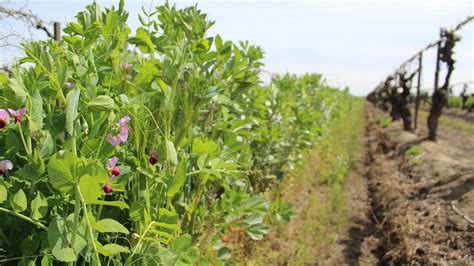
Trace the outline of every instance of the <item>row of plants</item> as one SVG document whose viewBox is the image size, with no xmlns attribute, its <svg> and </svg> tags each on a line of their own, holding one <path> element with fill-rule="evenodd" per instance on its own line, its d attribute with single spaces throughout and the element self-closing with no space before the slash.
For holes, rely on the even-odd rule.
<svg viewBox="0 0 474 266">
<path fill-rule="evenodd" d="M 213 24 L 196 6 L 182 9 L 166 4 L 139 14 L 141 25 L 133 35 L 127 23 L 128 16 L 122 0 L 118 6 L 102 10 L 94 3 L 76 15 L 77 20 L 68 24 L 61 42 L 45 41 L 24 43 L 24 56 L 13 69 L 12 77 L 0 80 L 0 264 L 52 265 L 61 262 L 71 264 L 179 265 L 190 264 L 222 264 L 232 255 L 220 238 L 232 228 L 239 228 L 255 240 L 260 240 L 271 229 L 263 222 L 268 215 L 290 218 L 264 198 L 264 192 L 275 187 L 288 169 L 303 162 L 303 155 L 326 133 L 349 95 L 324 85 L 321 76 L 316 74 L 299 77 L 292 75 L 274 76 L 269 84 L 263 84 L 259 78 L 263 55 L 262 49 L 244 42 L 234 43 L 224 40 L 218 35 L 209 37 L 207 32 Z"/>
</svg>

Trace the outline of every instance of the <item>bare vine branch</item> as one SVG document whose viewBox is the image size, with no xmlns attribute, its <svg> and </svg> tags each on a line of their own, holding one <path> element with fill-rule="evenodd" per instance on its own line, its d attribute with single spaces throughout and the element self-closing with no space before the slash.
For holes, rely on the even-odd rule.
<svg viewBox="0 0 474 266">
<path fill-rule="evenodd" d="M 46 26 L 50 24 L 51 23 L 47 23 L 43 20 L 37 15 L 35 14 L 30 10 L 25 10 L 21 9 L 19 10 L 9 8 L 2 6 L 0 6 L 0 13 L 5 15 L 22 21 L 28 25 L 29 26 L 45 32 L 48 37 L 54 39 L 54 34 L 49 31 L 48 27 Z"/>
</svg>

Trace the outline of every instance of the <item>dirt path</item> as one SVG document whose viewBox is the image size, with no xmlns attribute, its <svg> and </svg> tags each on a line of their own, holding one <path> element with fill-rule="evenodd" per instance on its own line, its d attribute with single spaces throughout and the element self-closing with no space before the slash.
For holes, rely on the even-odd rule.
<svg viewBox="0 0 474 266">
<path fill-rule="evenodd" d="M 472 128 L 466 121 L 455 117 L 446 117 L 440 122 L 439 135 L 440 140 L 436 143 L 425 141 L 420 135 L 426 134 L 425 130 L 419 130 L 417 135 L 400 130 L 401 125 L 393 123 L 387 128 L 383 128 L 375 117 L 385 115 L 368 105 L 365 113 L 366 121 L 365 148 L 356 166 L 349 172 L 345 185 L 344 197 L 348 199 L 346 204 L 350 227 L 340 232 L 341 240 L 336 244 L 343 248 L 344 261 L 337 259 L 329 259 L 327 264 L 366 265 L 398 265 L 402 264 L 419 265 L 434 264 L 471 265 L 474 254 L 474 227 L 464 217 L 474 217 L 474 165 L 469 150 L 474 141 Z M 421 154 L 408 155 L 411 147 L 420 147 Z"/>
<path fill-rule="evenodd" d="M 474 169 L 472 161 L 458 146 L 459 139 L 455 137 L 464 133 L 458 131 L 452 132 L 452 136 L 444 138 L 450 127 L 446 123 L 440 127 L 440 142 L 428 142 L 418 135 L 408 132 L 402 131 L 400 123 L 392 123 L 388 128 L 383 128 L 375 122 L 374 116 L 384 116 L 380 111 L 368 105 L 367 122 L 369 164 L 368 171 L 370 196 L 374 199 L 372 206 L 377 218 L 376 234 L 381 235 L 378 256 L 381 264 L 440 265 L 472 265 L 474 253 L 474 227 L 462 216 L 473 217 L 474 187 Z"/>
<path fill-rule="evenodd" d="M 468 123 L 474 124 L 474 112 L 469 112 L 465 110 L 461 110 L 460 108 L 445 108 L 443 111 L 443 116 L 446 116 L 463 120 Z M 422 111 L 429 113 L 429 107 L 423 107 L 419 109 Z M 415 111 L 411 112 L 414 113 L 414 112 Z"/>
<path fill-rule="evenodd" d="M 464 158 L 474 158 L 474 122 L 455 116 L 449 114 L 449 109 L 441 116 L 439 126 L 438 135 L 439 143 L 449 146 L 456 148 L 445 152 L 450 152 L 450 156 L 461 159 Z M 424 111 L 420 111 L 419 118 L 419 126 L 416 133 L 421 136 L 427 136 L 426 120 L 428 116 L 428 112 Z M 453 154 L 453 152 L 457 152 L 457 154 Z"/>
<path fill-rule="evenodd" d="M 376 254 L 380 241 L 377 235 L 376 224 L 376 218 L 371 205 L 372 201 L 369 195 L 369 188 L 365 162 L 366 158 L 365 149 L 358 154 L 358 158 L 357 164 L 351 169 L 346 179 L 344 189 L 344 195 L 349 222 L 349 226 L 342 232 L 342 238 L 339 244 L 343 250 L 344 264 L 349 265 L 375 265 L 378 260 Z"/>
<path fill-rule="evenodd" d="M 254 246 L 255 251 L 244 262 L 261 265 L 473 265 L 474 251 L 474 226 L 465 217 L 474 218 L 474 159 L 467 151 L 474 140 L 471 125 L 457 118 L 445 117 L 440 124 L 440 140 L 436 142 L 425 141 L 423 127 L 416 133 L 402 131 L 400 122 L 386 123 L 388 116 L 367 103 L 362 120 L 361 111 L 355 112 L 341 121 L 331 134 L 332 140 L 321 143 L 308 158 L 308 164 L 294 172 L 291 178 L 283 181 L 281 194 L 282 198 L 294 205 L 294 213 L 289 223 L 275 223 L 275 230 L 263 241 Z M 341 162 L 349 162 L 345 171 L 340 171 Z M 335 174 L 340 183 L 329 181 Z M 352 158 L 347 161 L 342 158 Z"/>
</svg>

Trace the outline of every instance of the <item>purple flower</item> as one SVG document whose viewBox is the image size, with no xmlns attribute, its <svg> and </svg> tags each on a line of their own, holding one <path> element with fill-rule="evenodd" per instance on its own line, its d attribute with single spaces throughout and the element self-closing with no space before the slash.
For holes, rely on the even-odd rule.
<svg viewBox="0 0 474 266">
<path fill-rule="evenodd" d="M 126 75 L 130 74 L 131 71 L 132 73 L 132 64 L 126 63 L 122 64 L 121 63 L 120 68 L 121 68 L 123 73 Z"/>
<path fill-rule="evenodd" d="M 5 161 L 0 161 L 0 175 L 4 175 L 8 173 L 9 170 L 13 169 L 13 164 L 8 160 L 3 160 Z"/>
<path fill-rule="evenodd" d="M 124 70 L 129 70 L 132 66 L 132 64 L 127 63 L 123 63 L 122 65 L 121 63 L 121 68 Z"/>
<path fill-rule="evenodd" d="M 105 185 L 102 187 L 104 192 L 107 194 L 109 194 L 113 192 L 113 188 L 109 185 Z"/>
<path fill-rule="evenodd" d="M 2 109 L 0 109 L 0 129 L 1 129 L 5 128 L 10 119 L 10 116 L 7 111 L 6 111 Z"/>
<path fill-rule="evenodd" d="M 107 139 L 110 144 L 114 146 L 120 145 L 119 144 L 127 141 L 129 133 L 129 130 L 127 125 L 130 120 L 130 117 L 126 116 L 119 120 L 116 132 L 116 134 L 114 135 L 110 133 L 107 135 Z"/>
<path fill-rule="evenodd" d="M 120 175 L 120 167 L 119 169 L 116 165 L 119 160 L 116 156 L 113 157 L 107 160 L 107 167 L 111 172 L 112 177 L 108 180 L 112 181 L 118 176 Z"/>
<path fill-rule="evenodd" d="M 11 115 L 15 117 L 15 123 L 19 122 L 20 124 L 23 120 L 23 116 L 27 111 L 27 109 L 25 108 L 21 108 L 17 110 L 9 109 L 8 110 Z"/>
<path fill-rule="evenodd" d="M 70 89 L 74 87 L 74 83 L 70 81 L 66 81 L 68 82 L 65 82 L 65 87 L 68 89 Z"/>
<path fill-rule="evenodd" d="M 115 167 L 119 160 L 119 158 L 114 156 L 114 157 L 111 158 L 107 160 L 107 166 L 109 169 L 113 169 L 111 168 Z"/>
<path fill-rule="evenodd" d="M 149 162 L 151 165 L 155 165 L 160 159 L 160 157 L 158 153 L 154 152 L 153 151 L 150 155 Z"/>
</svg>

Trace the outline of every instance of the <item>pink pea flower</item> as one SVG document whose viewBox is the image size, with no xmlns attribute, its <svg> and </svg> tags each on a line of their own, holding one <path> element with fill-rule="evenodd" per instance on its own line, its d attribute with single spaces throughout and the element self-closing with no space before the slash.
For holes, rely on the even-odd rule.
<svg viewBox="0 0 474 266">
<path fill-rule="evenodd" d="M 107 139 L 110 144 L 114 146 L 120 145 L 119 144 L 127 141 L 129 133 L 129 130 L 127 125 L 130 120 L 130 117 L 126 116 L 122 118 L 121 118 L 118 123 L 116 134 L 114 135 L 110 133 L 107 135 Z"/>
<path fill-rule="evenodd" d="M 2 109 L 0 109 L 0 129 L 1 129 L 5 128 L 10 119 L 10 116 L 7 111 L 6 111 Z"/>
<path fill-rule="evenodd" d="M 111 172 L 112 177 L 108 180 L 112 181 L 118 176 L 120 175 L 120 167 L 119 169 L 116 165 L 119 160 L 116 156 L 113 157 L 107 160 L 107 167 Z"/>
<path fill-rule="evenodd" d="M 68 82 L 65 82 L 65 87 L 68 89 L 72 89 L 74 87 L 74 83 L 70 81 L 66 81 Z"/>
<path fill-rule="evenodd" d="M 3 160 L 5 161 L 0 161 L 0 175 L 4 175 L 8 173 L 9 170 L 13 169 L 13 164 L 8 160 Z"/>
<path fill-rule="evenodd" d="M 109 185 L 104 185 L 102 188 L 105 193 L 108 194 L 112 193 L 113 191 L 112 187 Z"/>
<path fill-rule="evenodd" d="M 19 122 L 20 124 L 23 120 L 23 116 L 27 111 L 27 109 L 25 108 L 21 108 L 17 110 L 9 109 L 8 110 L 12 116 L 14 116 L 15 123 Z"/>
<path fill-rule="evenodd" d="M 149 162 L 151 165 L 155 165 L 160 159 L 160 157 L 158 153 L 154 152 L 153 151 L 150 155 Z"/>
<path fill-rule="evenodd" d="M 129 74 L 131 72 L 132 64 L 126 63 L 122 64 L 120 65 L 122 66 L 120 66 L 122 70 L 125 74 Z"/>
</svg>

